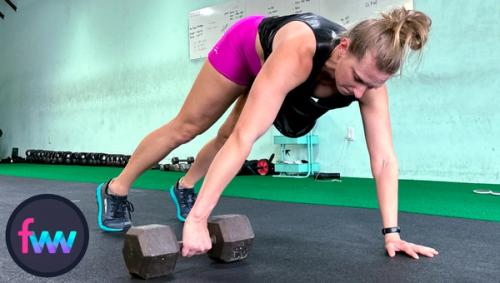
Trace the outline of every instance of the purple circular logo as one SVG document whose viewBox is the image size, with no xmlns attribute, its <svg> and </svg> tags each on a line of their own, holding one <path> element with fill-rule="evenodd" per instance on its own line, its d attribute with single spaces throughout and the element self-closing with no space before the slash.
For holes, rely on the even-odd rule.
<svg viewBox="0 0 500 283">
<path fill-rule="evenodd" d="M 89 238 L 89 232 L 86 220 L 80 209 L 71 201 L 61 196 L 50 194 L 42 194 L 31 197 L 18 205 L 9 218 L 6 230 L 6 243 L 10 254 L 14 261 L 25 271 L 37 276 L 48 277 L 58 276 L 69 271 L 77 265 L 83 257 L 87 249 Z"/>
</svg>

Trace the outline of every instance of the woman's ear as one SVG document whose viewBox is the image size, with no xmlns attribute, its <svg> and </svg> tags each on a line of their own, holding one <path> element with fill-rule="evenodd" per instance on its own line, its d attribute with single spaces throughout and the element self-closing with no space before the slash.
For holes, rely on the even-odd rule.
<svg viewBox="0 0 500 283">
<path fill-rule="evenodd" d="M 350 43 L 350 39 L 346 37 L 342 37 L 340 42 L 338 46 L 340 55 L 342 56 L 346 54 L 348 50 Z"/>
</svg>

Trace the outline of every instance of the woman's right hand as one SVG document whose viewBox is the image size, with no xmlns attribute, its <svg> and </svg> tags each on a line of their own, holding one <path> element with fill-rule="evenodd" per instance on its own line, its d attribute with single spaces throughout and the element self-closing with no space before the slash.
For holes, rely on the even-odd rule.
<svg viewBox="0 0 500 283">
<path fill-rule="evenodd" d="M 207 226 L 207 220 L 197 220 L 193 218 L 188 216 L 184 224 L 183 233 L 183 241 L 182 256 L 189 257 L 205 253 L 211 249 L 212 245 Z"/>
</svg>

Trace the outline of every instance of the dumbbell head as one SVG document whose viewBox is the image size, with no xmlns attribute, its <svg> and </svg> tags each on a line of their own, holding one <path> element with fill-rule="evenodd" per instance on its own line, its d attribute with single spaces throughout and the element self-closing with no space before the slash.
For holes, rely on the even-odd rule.
<svg viewBox="0 0 500 283">
<path fill-rule="evenodd" d="M 109 165 L 109 155 L 107 154 L 102 154 L 100 157 L 100 161 L 102 165 Z"/>
<path fill-rule="evenodd" d="M 64 152 L 64 163 L 67 164 L 71 164 L 71 156 L 72 156 L 71 152 Z"/>
<path fill-rule="evenodd" d="M 195 161 L 194 157 L 190 156 L 191 157 L 188 157 L 186 161 L 187 161 L 188 164 L 190 164 L 194 163 L 194 159 Z"/>
<path fill-rule="evenodd" d="M 78 153 L 71 153 L 71 157 L 70 159 L 72 164 L 77 164 L 78 162 Z"/>
<path fill-rule="evenodd" d="M 179 163 L 179 158 L 178 157 L 174 157 L 171 159 L 171 163 L 174 164 L 174 165 Z"/>
<path fill-rule="evenodd" d="M 173 231 L 169 226 L 153 224 L 151 225 L 131 227 L 126 234 L 123 249 L 123 256 L 129 273 L 140 277 L 144 279 L 154 278 L 171 274 L 174 270 L 179 253 L 179 244 Z"/>
<path fill-rule="evenodd" d="M 245 215 L 233 214 L 229 215 L 212 216 L 208 222 L 208 228 L 210 235 L 216 240 L 208 254 L 208 256 L 213 259 L 225 262 L 231 262 L 243 260 L 248 256 L 253 240 L 255 236 L 249 220 Z"/>
<path fill-rule="evenodd" d="M 80 152 L 78 156 L 79 160 L 79 164 L 84 165 L 86 165 L 88 163 L 87 156 L 88 154 L 84 152 Z"/>
</svg>

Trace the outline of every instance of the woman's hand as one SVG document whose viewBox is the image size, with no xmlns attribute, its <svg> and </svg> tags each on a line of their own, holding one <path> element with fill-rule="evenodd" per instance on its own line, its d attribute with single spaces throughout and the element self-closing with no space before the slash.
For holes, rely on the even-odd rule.
<svg viewBox="0 0 500 283">
<path fill-rule="evenodd" d="M 205 253 L 211 249 L 212 245 L 207 226 L 207 220 L 196 220 L 192 217 L 188 216 L 184 224 L 183 231 L 183 241 L 182 256 L 189 257 Z"/>
<path fill-rule="evenodd" d="M 424 246 L 411 243 L 401 240 L 399 234 L 395 233 L 385 234 L 385 246 L 386 250 L 390 257 L 394 257 L 397 252 L 404 252 L 408 255 L 416 259 L 419 258 L 418 254 L 424 255 L 428 257 L 434 257 L 439 252 L 432 248 Z"/>
</svg>

